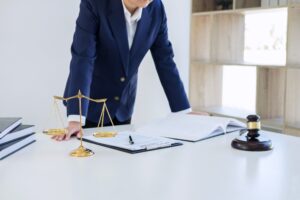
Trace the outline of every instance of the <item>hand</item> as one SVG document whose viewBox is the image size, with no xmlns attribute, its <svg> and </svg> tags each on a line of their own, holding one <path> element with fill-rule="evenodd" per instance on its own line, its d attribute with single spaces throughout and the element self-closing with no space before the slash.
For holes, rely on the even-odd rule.
<svg viewBox="0 0 300 200">
<path fill-rule="evenodd" d="M 66 141 L 70 139 L 72 137 L 70 136 L 77 135 L 75 136 L 80 137 L 80 130 L 81 126 L 80 122 L 70 121 L 72 122 L 69 122 L 67 129 L 67 133 L 63 135 L 55 136 L 54 136 L 51 138 L 57 141 Z"/>
<path fill-rule="evenodd" d="M 187 114 L 197 115 L 210 116 L 210 114 L 206 112 L 191 112 Z"/>
</svg>

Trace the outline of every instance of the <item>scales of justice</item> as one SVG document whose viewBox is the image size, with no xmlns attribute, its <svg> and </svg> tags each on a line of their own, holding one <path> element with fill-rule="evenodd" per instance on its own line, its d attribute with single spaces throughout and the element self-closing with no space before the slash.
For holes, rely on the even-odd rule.
<svg viewBox="0 0 300 200">
<path fill-rule="evenodd" d="M 62 101 L 66 101 L 66 102 L 71 100 L 78 99 L 79 103 L 79 107 L 80 123 L 80 145 L 77 149 L 73 150 L 70 154 L 70 156 L 75 157 L 88 157 L 94 155 L 94 153 L 92 150 L 88 149 L 83 146 L 83 138 L 82 117 L 82 99 L 86 99 L 86 100 L 101 104 L 102 104 L 102 108 L 98 124 L 99 131 L 93 133 L 93 136 L 97 138 L 107 138 L 114 137 L 118 134 L 117 133 L 116 131 L 105 131 L 101 129 L 104 127 L 104 122 L 105 114 L 107 114 L 109 118 L 111 124 L 114 129 L 114 124 L 111 117 L 108 109 L 106 103 L 107 99 L 93 99 L 89 97 L 83 95 L 80 90 L 79 90 L 77 95 L 65 98 L 64 97 L 54 96 L 54 105 L 56 116 L 58 116 L 60 120 L 61 124 L 63 128 L 59 128 L 47 129 L 42 132 L 44 133 L 51 136 L 58 136 L 66 134 L 68 131 L 65 127 L 63 122 L 61 113 L 58 106 L 58 100 Z"/>
</svg>

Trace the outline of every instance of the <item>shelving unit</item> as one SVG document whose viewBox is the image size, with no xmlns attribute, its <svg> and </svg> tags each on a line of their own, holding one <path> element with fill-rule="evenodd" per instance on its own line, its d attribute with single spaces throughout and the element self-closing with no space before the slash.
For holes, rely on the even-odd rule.
<svg viewBox="0 0 300 200">
<path fill-rule="evenodd" d="M 203 0 L 201 1 L 193 1 L 193 12 L 214 11 L 219 10 L 229 10 L 233 8 L 233 0 Z"/>
<path fill-rule="evenodd" d="M 244 8 L 262 7 L 262 2 L 259 0 L 246 1 L 244 0 L 241 1 L 237 0 L 236 3 L 236 4 L 235 8 L 239 9 Z"/>
<path fill-rule="evenodd" d="M 256 99 L 256 113 L 260 115 L 262 119 L 262 124 L 265 129 L 288 134 L 300 136 L 300 41 L 299 37 L 300 33 L 300 0 L 192 0 L 191 30 L 190 85 L 190 99 L 193 110 L 198 111 L 206 111 L 213 115 L 233 117 L 243 120 L 250 113 L 232 108 L 222 107 L 222 87 L 223 65 L 253 66 L 257 66 Z M 271 11 L 278 9 L 286 9 L 288 14 L 287 20 L 286 65 L 278 64 L 271 61 L 266 63 L 244 62 L 245 36 L 245 14 L 251 12 L 258 12 L 262 13 Z"/>
</svg>

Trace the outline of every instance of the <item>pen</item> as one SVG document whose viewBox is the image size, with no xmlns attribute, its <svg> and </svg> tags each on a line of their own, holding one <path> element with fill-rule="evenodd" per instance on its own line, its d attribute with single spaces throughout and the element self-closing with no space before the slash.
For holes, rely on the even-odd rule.
<svg viewBox="0 0 300 200">
<path fill-rule="evenodd" d="M 132 146 L 134 143 L 134 142 L 130 134 L 129 137 L 129 142 Z"/>
</svg>

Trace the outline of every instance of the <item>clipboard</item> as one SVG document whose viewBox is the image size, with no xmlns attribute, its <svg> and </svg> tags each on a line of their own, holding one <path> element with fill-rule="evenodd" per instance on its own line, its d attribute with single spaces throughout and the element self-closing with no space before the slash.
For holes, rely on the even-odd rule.
<svg viewBox="0 0 300 200">
<path fill-rule="evenodd" d="M 133 132 L 127 131 L 123 131 L 125 132 L 120 132 L 116 137 L 110 138 L 97 138 L 93 136 L 85 136 L 83 137 L 83 141 L 101 146 L 124 152 L 126 153 L 135 154 L 140 153 L 157 150 L 163 149 L 180 146 L 184 144 L 175 140 L 161 137 L 139 135 Z M 133 139 L 135 144 L 133 145 L 129 143 L 129 134 Z"/>
</svg>

